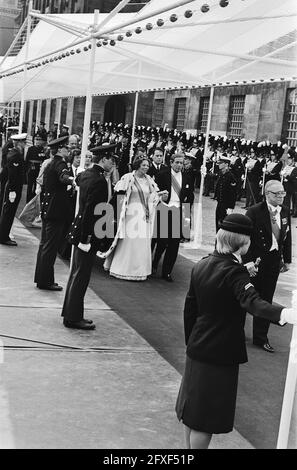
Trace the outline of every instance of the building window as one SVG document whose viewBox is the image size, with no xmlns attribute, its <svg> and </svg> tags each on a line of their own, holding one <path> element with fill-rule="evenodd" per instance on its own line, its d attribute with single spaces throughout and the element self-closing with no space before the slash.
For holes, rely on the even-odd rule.
<svg viewBox="0 0 297 470">
<path fill-rule="evenodd" d="M 234 137 L 232 138 L 240 137 L 242 132 L 242 127 L 244 111 L 245 99 L 245 95 L 239 95 L 235 96 L 230 96 L 230 103 L 228 120 L 227 133 L 228 137 Z"/>
<path fill-rule="evenodd" d="M 175 98 L 174 115 L 173 124 L 173 128 L 178 130 L 181 131 L 184 129 L 186 112 L 186 105 L 187 99 L 185 98 L 177 98 L 176 100 Z"/>
<path fill-rule="evenodd" d="M 289 111 L 289 114 L 287 128 L 287 143 L 290 147 L 294 146 L 295 148 L 297 145 L 297 88 L 291 95 Z"/>
<path fill-rule="evenodd" d="M 154 126 L 158 127 L 162 127 L 163 120 L 164 106 L 164 99 L 155 99 L 154 101 L 153 120 Z"/>
<path fill-rule="evenodd" d="M 208 116 L 209 108 L 210 97 L 201 97 L 200 99 L 200 103 L 198 119 L 198 125 L 197 127 L 199 132 L 206 132 Z"/>
</svg>

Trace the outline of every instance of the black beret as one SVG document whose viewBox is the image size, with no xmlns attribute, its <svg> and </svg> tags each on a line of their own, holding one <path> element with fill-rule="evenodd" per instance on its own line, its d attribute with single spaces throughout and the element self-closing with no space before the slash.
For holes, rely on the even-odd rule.
<svg viewBox="0 0 297 470">
<path fill-rule="evenodd" d="M 242 214 L 237 213 L 233 213 L 225 217 L 223 221 L 219 223 L 219 228 L 231 232 L 250 236 L 252 232 L 253 228 L 253 226 L 252 222 L 250 218 Z"/>
</svg>

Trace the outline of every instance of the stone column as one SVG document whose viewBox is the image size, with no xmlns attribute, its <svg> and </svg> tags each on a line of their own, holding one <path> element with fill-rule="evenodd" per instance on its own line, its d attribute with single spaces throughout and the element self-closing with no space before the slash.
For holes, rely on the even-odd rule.
<svg viewBox="0 0 297 470">
<path fill-rule="evenodd" d="M 41 106 L 42 102 L 39 98 L 39 100 L 37 100 L 37 104 L 36 117 L 36 127 L 38 127 L 40 123 L 41 115 Z"/>
<path fill-rule="evenodd" d="M 67 106 L 66 121 L 66 125 L 70 126 L 69 127 L 69 133 L 71 136 L 73 124 L 74 100 L 74 97 L 69 97 L 68 100 Z"/>
<path fill-rule="evenodd" d="M 50 128 L 50 119 L 51 103 L 51 99 L 46 99 L 46 103 L 45 118 L 45 127 L 49 132 Z"/>
<path fill-rule="evenodd" d="M 33 122 L 33 116 L 34 102 L 32 99 L 29 103 L 29 110 L 28 127 L 28 134 L 31 135 L 31 133 Z"/>
</svg>

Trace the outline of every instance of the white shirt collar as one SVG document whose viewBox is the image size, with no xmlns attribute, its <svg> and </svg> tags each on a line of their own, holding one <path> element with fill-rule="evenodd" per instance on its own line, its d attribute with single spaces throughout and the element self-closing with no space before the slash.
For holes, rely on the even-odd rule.
<svg viewBox="0 0 297 470">
<path fill-rule="evenodd" d="M 273 206 L 266 201 L 268 208 L 268 209 L 270 212 L 274 212 L 276 209 L 278 214 L 281 212 L 282 207 L 278 205 L 279 206 Z"/>
</svg>

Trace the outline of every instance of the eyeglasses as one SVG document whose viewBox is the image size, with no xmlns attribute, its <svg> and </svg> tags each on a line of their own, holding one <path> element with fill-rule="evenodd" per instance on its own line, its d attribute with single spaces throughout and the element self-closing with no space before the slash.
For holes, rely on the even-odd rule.
<svg viewBox="0 0 297 470">
<path fill-rule="evenodd" d="M 276 196 L 285 196 L 286 194 L 286 192 L 284 191 L 272 192 L 274 191 L 268 191 L 271 193 L 275 195 Z"/>
</svg>

